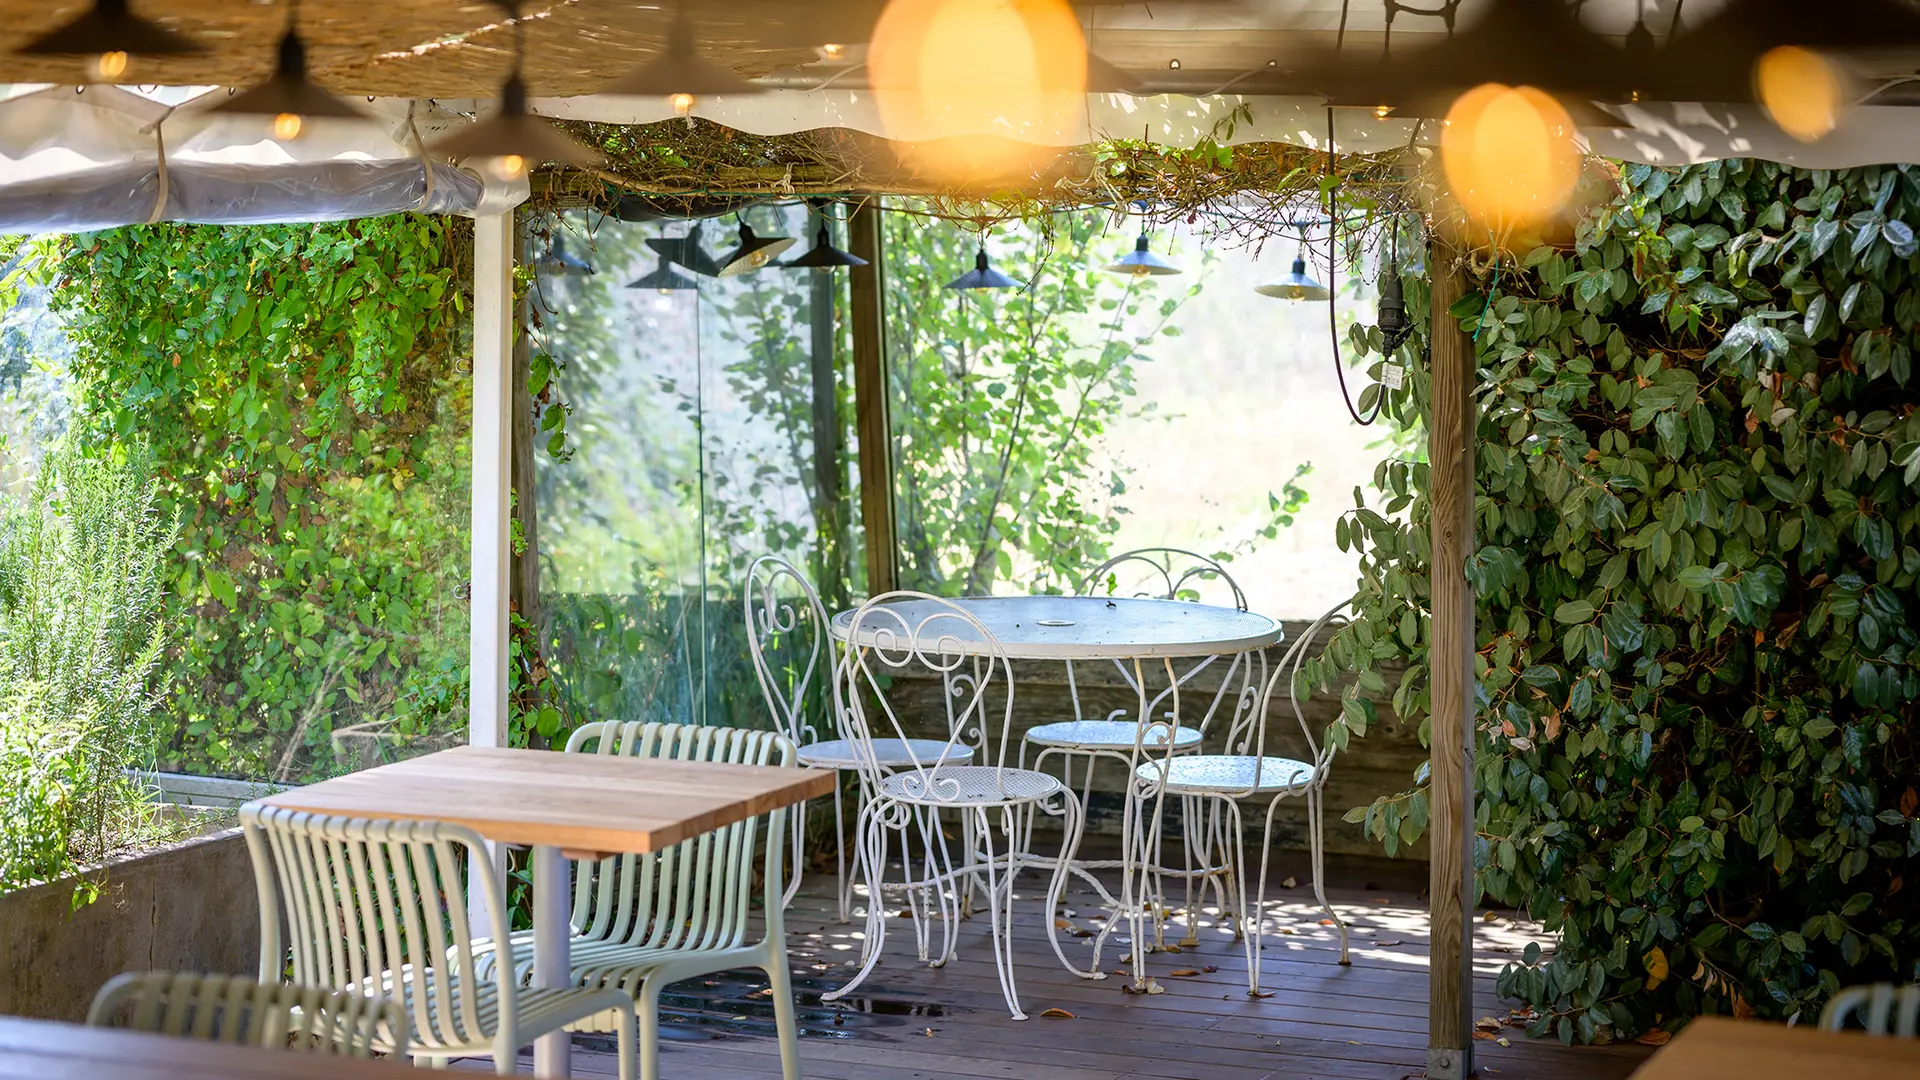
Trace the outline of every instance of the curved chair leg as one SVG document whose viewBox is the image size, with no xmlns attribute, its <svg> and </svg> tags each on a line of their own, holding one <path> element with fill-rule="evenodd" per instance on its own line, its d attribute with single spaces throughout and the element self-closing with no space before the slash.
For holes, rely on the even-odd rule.
<svg viewBox="0 0 1920 1080">
<path fill-rule="evenodd" d="M 774 1008 L 783 1080 L 800 1080 L 800 1066 L 798 1052 L 798 1026 L 791 985 L 791 976 L 784 942 L 773 938 L 770 942 L 772 954 L 766 967 Z"/>
<path fill-rule="evenodd" d="M 1325 895 L 1323 866 L 1324 848 L 1324 798 L 1317 785 L 1308 789 L 1308 808 L 1311 872 L 1316 897 L 1327 916 L 1333 921 L 1340 939 L 1340 965 L 1350 964 L 1349 945 L 1349 931 L 1344 921 L 1332 908 Z M 1270 808 L 1269 813 L 1268 833 L 1270 838 L 1272 812 Z"/>
<path fill-rule="evenodd" d="M 638 1030 L 638 1054 L 640 1065 L 640 1080 L 660 1080 L 659 1047 L 660 1038 L 659 1007 L 660 987 L 656 979 L 648 978 L 642 984 L 635 996 L 636 1012 L 636 1023 Z"/>
<path fill-rule="evenodd" d="M 1244 934 L 1243 947 L 1248 964 L 1249 994 L 1259 993 L 1263 919 L 1263 913 L 1259 906 L 1259 898 L 1249 905 L 1250 896 L 1245 878 L 1244 839 L 1244 823 L 1237 801 L 1227 798 L 1216 800 L 1225 806 L 1225 815 L 1232 838 L 1229 854 L 1231 861 L 1229 872 L 1239 908 L 1239 920 Z"/>
<path fill-rule="evenodd" d="M 836 867 L 836 895 L 838 906 L 838 922 L 844 925 L 850 923 L 851 887 L 846 864 L 846 834 L 844 818 L 844 790 L 837 781 L 833 796 L 835 823 L 836 849 L 835 855 Z M 836 771 L 836 781 L 840 778 Z"/>
<path fill-rule="evenodd" d="M 782 907 L 790 907 L 801 884 L 805 866 L 806 816 L 806 803 L 802 802 L 793 807 L 792 828 L 792 860 L 790 864 L 792 877 L 782 894 L 781 901 Z"/>
<path fill-rule="evenodd" d="M 1011 917 L 1012 879 L 1013 866 L 1009 860 L 1008 878 L 1003 889 L 999 871 L 999 860 L 994 850 L 991 827 L 985 807 L 975 807 L 970 815 L 975 820 L 985 856 L 986 887 L 992 947 L 1005 1001 L 1014 1020 L 1028 1019 L 1019 1003 L 1013 970 Z"/>
<path fill-rule="evenodd" d="M 880 899 L 886 860 L 886 836 L 890 829 L 869 803 L 861 808 L 855 830 L 862 834 L 857 852 L 859 869 L 868 883 L 869 899 L 862 964 L 851 980 L 839 988 L 821 995 L 823 1001 L 838 1001 L 863 983 L 876 965 L 884 947 L 886 921 Z"/>
<path fill-rule="evenodd" d="M 1045 907 L 1047 935 L 1058 959 L 1067 970 L 1082 978 L 1097 980 L 1106 978 L 1098 969 L 1097 957 L 1092 967 L 1084 970 L 1076 967 L 1066 958 L 1058 937 L 1059 920 L 1055 916 L 1055 903 L 1052 898 L 1062 895 L 1069 877 L 1071 858 L 1077 850 L 1084 824 L 1084 814 L 1070 789 L 1062 791 L 1063 839 L 1048 888 L 1049 901 Z M 1031 851 L 1023 848 L 1012 860 L 1016 867 L 1025 861 Z M 1036 803 L 1026 809 L 1029 814 L 1037 814 L 1041 808 Z M 1024 835 L 1031 837 L 1031 822 Z"/>
</svg>

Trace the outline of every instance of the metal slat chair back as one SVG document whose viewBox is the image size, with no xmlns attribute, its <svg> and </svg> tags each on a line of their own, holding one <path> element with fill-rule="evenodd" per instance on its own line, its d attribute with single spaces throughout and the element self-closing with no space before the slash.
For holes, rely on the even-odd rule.
<svg viewBox="0 0 1920 1080">
<path fill-rule="evenodd" d="M 737 947 L 744 942 L 748 929 L 754 855 L 764 827 L 769 839 L 784 835 L 785 809 L 723 827 L 655 853 L 618 855 L 578 865 L 572 918 L 577 936 L 659 950 L 705 950 Z M 793 740 L 781 733 L 689 724 L 609 721 L 586 724 L 571 735 L 566 751 L 739 764 L 792 766 L 795 752 Z"/>
<path fill-rule="evenodd" d="M 368 1058 L 376 1051 L 393 1052 L 407 1046 L 408 1022 L 402 1006 L 391 999 L 309 986 L 264 983 L 227 975 L 158 971 L 120 974 L 103 986 L 93 1000 L 86 1021 L 89 1026 L 118 1027 L 169 1036 L 267 1048 L 304 1050 L 320 1054 Z"/>
<path fill-rule="evenodd" d="M 1846 1030 L 1855 1020 L 1868 1034 L 1906 1038 L 1920 1037 L 1920 983 L 1897 986 L 1891 982 L 1842 988 L 1832 997 L 1820 1016 L 1819 1028 L 1830 1031 Z"/>
<path fill-rule="evenodd" d="M 283 910 L 289 933 L 293 982 L 319 986 L 354 987 L 403 1000 L 409 1015 L 415 1055 L 491 1041 L 499 1031 L 500 1008 L 482 1009 L 473 942 L 477 936 L 469 923 L 463 884 L 469 864 L 490 862 L 482 837 L 469 828 L 442 822 L 370 820 L 321 815 L 270 807 L 248 806 L 241 810 L 264 913 Z M 494 941 L 509 935 L 504 890 L 494 874 L 478 874 Z M 284 962 L 277 918 L 263 917 L 261 979 L 277 978 Z M 510 965 L 494 965 L 494 1002 L 511 1002 L 515 996 Z"/>
</svg>

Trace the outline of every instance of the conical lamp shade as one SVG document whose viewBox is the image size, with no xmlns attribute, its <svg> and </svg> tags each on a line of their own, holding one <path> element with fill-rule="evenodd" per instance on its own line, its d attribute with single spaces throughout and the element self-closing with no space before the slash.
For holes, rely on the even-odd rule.
<svg viewBox="0 0 1920 1080">
<path fill-rule="evenodd" d="M 946 284 L 943 288 L 957 290 L 1018 288 L 1018 283 L 990 266 L 986 252 L 982 249 L 977 253 L 975 268 Z"/>
<path fill-rule="evenodd" d="M 1330 291 L 1326 286 L 1308 275 L 1303 255 L 1297 255 L 1289 273 L 1277 280 L 1256 286 L 1255 291 L 1262 295 L 1290 300 L 1317 301 L 1330 299 Z"/>
<path fill-rule="evenodd" d="M 721 267 L 704 249 L 702 242 L 703 225 L 695 224 L 685 237 L 671 238 L 664 237 L 650 238 L 645 241 L 647 246 L 661 256 L 702 276 L 718 278 L 721 274 Z"/>
<path fill-rule="evenodd" d="M 808 268 L 829 270 L 840 267 L 867 265 L 867 260 L 832 246 L 828 225 L 823 221 L 818 230 L 813 247 L 805 253 L 783 264 L 787 268 Z"/>
<path fill-rule="evenodd" d="M 698 282 L 693 278 L 676 270 L 664 255 L 654 270 L 628 284 L 627 288 L 644 289 L 652 289 L 664 292 L 669 291 L 694 290 L 698 288 Z"/>
<path fill-rule="evenodd" d="M 754 233 L 750 225 L 742 220 L 739 231 L 739 247 L 723 260 L 717 277 L 731 277 L 755 271 L 764 267 L 776 256 L 795 243 L 794 238 L 782 236 L 761 237 Z"/>
<path fill-rule="evenodd" d="M 1109 272 L 1137 276 L 1162 276 L 1182 273 L 1179 267 L 1153 253 L 1149 247 L 1149 235 L 1143 231 L 1138 238 L 1135 249 L 1119 260 L 1102 268 Z"/>
<path fill-rule="evenodd" d="M 585 169 L 599 168 L 604 162 L 602 155 L 572 140 L 548 121 L 529 114 L 525 84 L 515 75 L 502 87 L 500 108 L 496 113 L 436 141 L 428 149 L 458 160 L 493 158 L 518 158 L 529 164 L 542 161 L 558 161 Z"/>
<path fill-rule="evenodd" d="M 131 14 L 125 0 L 97 0 L 89 10 L 66 24 L 13 51 L 21 55 L 94 57 L 119 52 L 131 57 L 192 55 L 206 52 L 205 47 L 190 38 L 167 29 L 156 22 Z"/>
<path fill-rule="evenodd" d="M 210 112 L 226 114 L 279 116 L 287 115 L 310 118 L 366 119 L 366 114 L 308 79 L 304 43 L 296 33 L 290 31 L 281 39 L 277 69 L 268 80 L 213 107 Z"/>
<path fill-rule="evenodd" d="M 602 88 L 599 93 L 671 97 L 678 95 L 704 96 L 754 93 L 759 89 L 728 68 L 704 59 L 696 47 L 692 25 L 682 10 L 676 13 L 665 50 L 640 68 Z"/>
</svg>

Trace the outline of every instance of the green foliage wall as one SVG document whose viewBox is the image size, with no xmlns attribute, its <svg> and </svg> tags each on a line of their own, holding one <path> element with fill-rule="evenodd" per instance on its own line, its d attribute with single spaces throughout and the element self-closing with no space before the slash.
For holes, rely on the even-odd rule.
<svg viewBox="0 0 1920 1080">
<path fill-rule="evenodd" d="M 1707 1011 L 1808 1018 L 1836 984 L 1920 975 L 1920 861 L 1914 723 L 1920 619 L 1920 412 L 1911 359 L 1920 306 L 1914 222 L 1920 222 L 1920 172 L 1906 167 L 1816 173 L 1735 160 L 1676 170 L 1626 167 L 1614 196 L 1585 217 L 1572 250 L 1540 248 L 1480 272 L 1484 290 L 1454 308 L 1479 348 L 1476 550 L 1468 569 L 1479 596 L 1478 873 L 1489 898 L 1524 907 L 1562 935 L 1556 956 L 1528 955 L 1501 975 L 1500 990 L 1539 1009 L 1534 1031 L 1584 1039 L 1627 1036 Z M 1329 651 L 1329 665 L 1365 667 L 1392 655 L 1415 661 L 1393 700 L 1404 716 L 1426 713 L 1426 464 L 1393 459 L 1378 470 L 1389 512 L 1356 511 L 1341 536 L 1365 552 L 1359 621 Z M 1390 850 L 1425 831 L 1423 787 L 1356 811 Z M 1426 402 L 1423 376 L 1392 407 L 1416 425 Z M 1368 706 L 1352 700 L 1335 738 L 1363 734 Z"/>
<path fill-rule="evenodd" d="M 66 249 L 53 299 L 74 348 L 75 439 L 97 452 L 140 444 L 151 457 L 163 512 L 184 514 L 168 603 L 181 645 L 165 659 L 173 687 L 161 757 L 168 767 L 258 778 L 302 779 L 430 743 L 464 724 L 465 643 L 466 381 L 455 369 L 468 319 L 455 220 L 396 217 L 344 223 L 237 228 L 159 225 L 74 237 Z"/>
</svg>

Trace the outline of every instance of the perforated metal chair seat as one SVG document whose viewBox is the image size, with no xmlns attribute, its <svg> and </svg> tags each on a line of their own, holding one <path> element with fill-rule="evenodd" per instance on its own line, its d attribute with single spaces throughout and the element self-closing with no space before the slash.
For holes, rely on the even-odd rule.
<svg viewBox="0 0 1920 1080">
<path fill-rule="evenodd" d="M 1134 748 L 1137 741 L 1147 748 L 1163 749 L 1167 746 L 1168 728 L 1156 724 L 1146 732 L 1144 740 L 1140 735 L 1140 726 L 1135 720 L 1076 720 L 1036 725 L 1024 735 L 1028 742 L 1044 747 L 1074 750 L 1127 752 Z M 1202 735 L 1197 729 L 1178 727 L 1172 731 L 1173 745 L 1177 752 L 1200 746 Z"/>
<path fill-rule="evenodd" d="M 973 748 L 957 745 L 948 750 L 948 744 L 940 740 L 891 738 L 872 740 L 876 766 L 885 769 L 907 768 L 917 765 L 928 765 L 941 761 L 945 751 L 944 763 L 948 766 L 968 766 L 974 758 Z M 833 738 L 799 746 L 796 757 L 802 765 L 813 768 L 856 769 L 859 764 L 856 744 L 851 740 Z"/>
<path fill-rule="evenodd" d="M 1050 775 L 1036 771 L 1012 768 L 998 769 L 986 766 L 946 766 L 924 773 L 916 770 L 894 774 L 882 779 L 880 793 L 898 801 L 922 805 L 946 806 L 957 805 L 983 806 L 1028 802 L 1045 799 L 1062 790 L 1061 782 Z"/>
<path fill-rule="evenodd" d="M 1259 757 L 1236 755 L 1190 755 L 1172 758 L 1170 762 L 1147 762 L 1137 767 L 1136 776 L 1140 781 L 1159 784 L 1163 768 L 1167 770 L 1166 791 L 1171 794 L 1273 793 L 1306 789 L 1313 781 L 1314 769 L 1310 763 L 1283 757 Z"/>
</svg>

